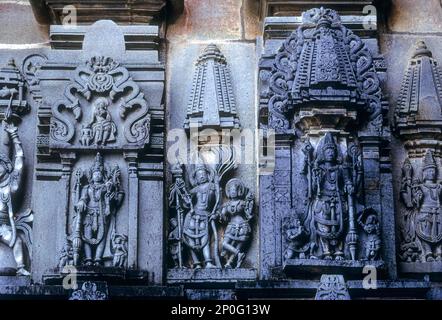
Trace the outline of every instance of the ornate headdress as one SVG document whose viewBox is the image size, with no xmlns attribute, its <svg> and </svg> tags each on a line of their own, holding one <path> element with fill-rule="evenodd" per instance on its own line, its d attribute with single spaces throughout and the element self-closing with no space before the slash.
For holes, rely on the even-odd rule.
<svg viewBox="0 0 442 320">
<path fill-rule="evenodd" d="M 428 149 L 424 157 L 423 162 L 423 170 L 427 169 L 432 168 L 436 169 L 437 167 L 436 163 L 433 157 L 432 151 Z"/>
<path fill-rule="evenodd" d="M 97 172 L 98 171 L 102 173 L 104 172 L 104 168 L 103 159 L 100 153 L 97 153 L 94 163 L 91 168 L 91 173 Z"/>
<path fill-rule="evenodd" d="M 243 197 L 245 192 L 245 187 L 244 183 L 240 180 L 236 178 L 232 178 L 234 179 L 229 180 L 226 185 L 226 193 L 228 196 L 231 185 L 235 185 L 237 187 L 238 191 L 238 195 L 239 197 Z"/>
<path fill-rule="evenodd" d="M 211 181 L 213 181 L 214 176 L 214 172 L 201 160 L 197 160 L 199 161 L 195 164 L 194 169 L 191 174 L 190 179 L 191 185 L 194 186 L 197 184 L 196 181 L 196 173 L 201 170 L 206 172 L 208 176 L 208 180 Z"/>
<path fill-rule="evenodd" d="M 96 99 L 94 103 L 94 105 L 99 105 L 97 104 L 102 103 L 106 105 L 107 106 L 109 106 L 109 100 L 107 98 L 103 97 L 100 97 Z"/>
<path fill-rule="evenodd" d="M 327 132 L 324 138 L 323 146 L 323 150 L 329 149 L 330 148 L 335 150 L 336 152 L 337 150 L 337 146 L 333 137 L 331 133 L 329 132 Z"/>
</svg>

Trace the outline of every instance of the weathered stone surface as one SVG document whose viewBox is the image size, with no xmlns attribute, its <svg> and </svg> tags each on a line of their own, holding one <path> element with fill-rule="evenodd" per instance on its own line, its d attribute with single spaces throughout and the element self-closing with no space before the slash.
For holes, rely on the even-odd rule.
<svg viewBox="0 0 442 320">
<path fill-rule="evenodd" d="M 407 33 L 411 32 L 422 33 L 438 33 L 442 32 L 442 6 L 439 0 L 429 0 L 425 2 L 425 9 L 423 9 L 422 3 L 411 0 L 392 0 L 392 6 L 388 26 L 394 32 L 398 32 Z"/>
<path fill-rule="evenodd" d="M 425 274 L 438 274 L 442 277 L 442 265 L 438 262 L 428 262 L 424 263 L 416 262 L 400 262 L 399 265 L 400 271 L 405 274 L 416 274 L 420 273 Z"/>
<path fill-rule="evenodd" d="M 313 261 L 305 259 L 292 259 L 284 261 L 284 271 L 288 276 L 297 278 L 304 277 L 307 275 L 320 275 L 324 273 L 332 274 L 333 273 L 341 272 L 353 278 L 355 277 L 362 278 L 364 268 L 368 267 L 377 269 L 378 275 L 381 275 L 385 270 L 385 263 L 381 261 L 374 261 L 370 262 L 345 260 L 343 261 L 333 261 L 315 260 Z"/>
<path fill-rule="evenodd" d="M 193 39 L 212 41 L 219 39 L 230 40 L 241 39 L 243 32 L 243 28 L 241 20 L 241 0 L 227 0 L 223 1 L 209 0 L 186 0 L 184 3 L 184 10 L 177 20 L 168 27 L 168 36 L 170 40 L 176 40 L 183 41 Z"/>
<path fill-rule="evenodd" d="M 35 19 L 30 5 L 28 1 L 7 1 L 5 2 L 0 2 L 0 13 L 3 27 L 0 36 L 0 49 L 8 49 L 13 48 L 16 44 L 18 49 L 22 45 L 20 49 L 44 47 L 48 45 L 48 26 L 40 26 Z"/>
<path fill-rule="evenodd" d="M 36 18 L 40 23 L 53 24 L 77 23 L 86 24 L 91 24 L 102 19 L 111 19 L 118 23 L 125 24 L 137 24 L 149 22 L 153 20 L 158 19 L 167 2 L 166 0 L 137 1 L 132 1 L 129 6 L 126 0 L 119 0 L 104 4 L 100 1 L 84 1 L 80 0 L 76 1 L 58 0 L 31 0 Z M 181 7 L 180 3 L 182 0 L 169 1 L 173 6 Z"/>
<path fill-rule="evenodd" d="M 433 132 L 440 127 L 441 86 L 435 71 L 441 60 L 441 7 L 438 0 L 347 1 L 231 0 L 220 1 L 178 0 L 128 1 L 7 0 L 0 3 L 0 66 L 7 66 L 11 57 L 25 81 L 8 84 L 7 69 L 0 69 L 0 120 L 4 120 L 10 105 L 18 124 L 18 132 L 25 156 L 22 195 L 13 205 L 16 212 L 34 211 L 31 277 L 17 277 L 13 252 L 2 242 L 0 248 L 0 298 L 28 298 L 69 299 L 74 292 L 61 286 L 73 264 L 77 264 L 78 297 L 85 299 L 166 298 L 193 299 L 314 298 L 319 287 L 325 298 L 382 299 L 388 298 L 441 299 L 440 208 L 439 197 L 426 189 L 439 191 L 442 170 L 437 170 L 435 179 L 429 172 L 440 167 L 440 137 Z M 289 124 L 277 137 L 273 174 L 257 177 L 255 133 L 243 141 L 251 157 L 213 184 L 220 193 L 219 214 L 231 219 L 215 223 L 219 250 L 230 237 L 237 239 L 219 261 L 225 268 L 203 269 L 173 268 L 170 246 L 177 234 L 166 225 L 171 217 L 167 191 L 178 175 L 166 169 L 166 155 L 176 135 L 185 121 L 197 57 L 212 43 L 221 51 L 209 50 L 215 58 L 226 62 L 231 76 L 217 76 L 222 68 L 208 70 L 218 92 L 207 90 L 207 83 L 197 81 L 195 98 L 206 100 L 191 111 L 188 118 L 204 118 L 204 112 L 216 111 L 221 119 L 241 124 L 243 133 L 258 127 L 268 132 L 268 90 L 269 86 L 289 101 L 287 110 L 282 102 L 280 110 Z M 88 174 L 99 151 L 105 166 L 118 165 L 122 175 L 103 174 L 106 185 L 90 181 Z M 124 130 L 144 105 L 148 107 L 150 126 L 144 121 L 133 129 L 143 142 L 131 147 Z M 75 136 L 67 143 L 55 143 L 49 137 L 60 114 Z M 88 260 L 100 264 L 99 240 L 101 232 L 112 230 L 111 255 L 106 252 L 104 266 L 82 266 Z M 423 40 L 432 52 L 431 73 L 426 58 L 414 58 L 417 67 L 406 69 L 418 40 Z M 327 11 L 310 15 L 310 25 L 303 25 L 302 12 L 322 6 L 337 10 L 342 23 L 327 20 Z M 64 4 L 76 4 L 79 26 L 62 25 Z M 93 206 L 93 200 L 84 209 L 75 193 L 85 191 L 105 205 Z M 367 265 L 376 267 L 376 290 L 366 290 Z M 406 119 L 398 131 L 392 125 L 397 105 Z M 199 209 L 183 208 L 198 221 L 204 201 L 189 201 Z M 134 100 L 138 102 L 124 120 L 119 114 L 120 109 Z M 308 30 L 301 42 L 298 32 L 281 46 L 298 26 Z M 115 225 L 99 219 L 104 211 L 115 217 Z M 188 256 L 177 265 L 190 267 L 195 260 Z M 337 152 L 328 161 L 320 149 Z M 195 170 L 186 167 L 182 174 L 185 181 Z M 114 203 L 118 192 L 125 194 L 121 204 Z M 91 222 L 74 226 L 78 216 Z M 23 88 L 23 94 L 12 94 L 11 87 Z M 219 129 L 225 122 L 206 123 Z M 88 259 L 73 259 L 74 251 Z M 272 69 L 285 75 L 271 77 Z M 78 168 L 84 172 L 76 185 Z M 402 216 L 413 223 L 403 226 Z M 371 5 L 377 5 L 379 21 Z M 38 23 L 32 18 L 32 8 L 37 15 Z M 192 192 L 204 199 L 204 192 Z M 79 92 L 70 91 L 75 83 Z M 117 85 L 108 90 L 109 82 Z"/>
<path fill-rule="evenodd" d="M 244 269 L 238 268 L 240 269 L 170 269 L 167 276 L 168 282 L 173 283 L 194 283 L 221 282 L 219 283 L 228 282 L 235 282 L 240 281 L 255 280 L 257 276 L 257 273 L 255 269 Z"/>
</svg>

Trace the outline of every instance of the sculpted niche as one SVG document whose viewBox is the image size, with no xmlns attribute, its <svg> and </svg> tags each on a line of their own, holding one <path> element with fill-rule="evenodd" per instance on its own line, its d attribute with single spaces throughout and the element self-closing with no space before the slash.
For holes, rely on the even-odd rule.
<svg viewBox="0 0 442 320">
<path fill-rule="evenodd" d="M 423 41 L 419 41 L 416 45 L 404 76 L 400 93 L 395 111 L 394 124 L 394 132 L 403 144 L 404 148 L 404 153 L 400 185 L 398 185 L 399 194 L 398 217 L 401 240 L 398 256 L 401 270 L 407 273 L 425 272 L 429 273 L 442 272 L 440 261 L 442 261 L 442 217 L 441 212 L 442 188 L 440 179 L 441 167 L 440 163 L 441 159 L 440 141 L 442 140 L 442 131 L 440 125 L 442 118 L 442 71 L 432 53 Z"/>
<path fill-rule="evenodd" d="M 140 148 L 149 143 L 150 133 L 150 116 L 147 102 L 139 87 L 132 79 L 127 69 L 110 57 L 100 56 L 95 56 L 76 68 L 74 76 L 70 84 L 66 87 L 63 99 L 54 103 L 50 137 L 53 148 L 73 148 L 78 140 L 82 147 L 87 149 L 99 147 L 113 149 L 127 145 L 126 148 Z M 82 120 L 86 107 L 90 119 Z M 75 121 L 72 122 L 66 111 L 73 114 Z M 118 116 L 120 120 L 118 127 L 114 119 Z M 119 138 L 118 134 L 122 134 L 125 138 Z M 75 124 L 80 123 L 81 127 Z"/>
<path fill-rule="evenodd" d="M 326 8 L 314 8 L 303 13 L 301 25 L 282 41 L 278 49 L 275 44 L 277 40 L 268 41 L 260 62 L 260 113 L 261 129 L 275 130 L 275 169 L 271 179 L 262 176 L 260 184 L 261 190 L 272 190 L 272 198 L 262 191 L 260 209 L 266 213 L 260 224 L 270 224 L 261 227 L 265 235 L 273 230 L 274 237 L 267 247 L 263 245 L 261 255 L 267 277 L 273 277 L 275 268 L 281 267 L 288 277 L 299 277 L 300 272 L 322 273 L 341 268 L 342 272 L 358 272 L 368 262 L 380 268 L 385 268 L 382 235 L 383 220 L 381 188 L 389 186 L 379 184 L 383 147 L 388 145 L 389 133 L 382 128 L 387 120 L 387 104 L 381 90 L 383 59 L 375 49 L 345 25 L 336 11 Z"/>
<path fill-rule="evenodd" d="M 121 187 L 121 175 L 120 168 L 116 165 L 111 168 L 105 165 L 103 158 L 98 152 L 91 167 L 77 170 L 75 174 L 75 186 L 72 194 L 74 213 L 71 225 L 71 232 L 61 254 L 59 268 L 67 265 L 82 266 L 105 266 L 126 267 L 125 263 L 127 258 L 127 237 L 117 233 L 116 216 L 124 198 L 125 194 Z M 106 265 L 105 261 L 110 261 Z"/>
<path fill-rule="evenodd" d="M 169 204 L 173 211 L 173 215 L 170 219 L 169 244 L 169 252 L 176 268 L 181 268 L 189 266 L 193 268 L 240 268 L 247 252 L 247 246 L 251 237 L 251 227 L 250 222 L 253 218 L 253 212 L 254 196 L 240 179 L 234 178 L 224 184 L 223 177 L 234 168 L 234 160 L 233 149 L 224 146 L 225 152 L 231 154 L 225 162 L 215 165 L 206 164 L 203 160 L 193 165 L 184 166 L 189 179 L 184 178 L 185 171 L 182 166 L 178 164 L 173 166 L 171 170 L 174 178 L 174 182 L 170 190 L 169 199 Z M 221 240 L 219 236 L 219 229 L 223 230 Z M 225 190 L 225 202 L 221 190 Z M 185 262 L 190 260 L 190 265 Z"/>
</svg>

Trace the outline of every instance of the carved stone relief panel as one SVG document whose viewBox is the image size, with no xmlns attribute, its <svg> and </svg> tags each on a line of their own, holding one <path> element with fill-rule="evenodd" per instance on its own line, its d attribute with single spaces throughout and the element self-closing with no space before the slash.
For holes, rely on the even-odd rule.
<svg viewBox="0 0 442 320">
<path fill-rule="evenodd" d="M 286 39 L 276 54 L 272 58 L 272 62 L 267 63 L 267 57 L 263 58 L 261 62 L 263 75 L 268 72 L 268 88 L 265 84 L 260 98 L 269 103 L 261 105 L 261 114 L 268 114 L 267 125 L 281 133 L 294 128 L 294 124 L 290 119 L 296 111 L 301 110 L 294 122 L 307 127 L 312 120 L 314 124 L 317 117 L 325 117 L 323 109 L 336 108 L 340 106 L 345 106 L 344 114 L 340 116 L 338 125 L 345 125 L 356 117 L 355 112 L 368 114 L 370 124 L 375 128 L 382 123 L 382 97 L 379 77 L 376 69 L 375 58 L 362 39 L 357 36 L 343 25 L 339 16 L 335 10 L 321 8 L 309 10 L 302 15 L 303 24 Z M 303 112 L 302 106 L 316 104 L 316 108 Z"/>
<path fill-rule="evenodd" d="M 163 256 L 157 254 L 163 250 L 162 216 L 156 213 L 163 211 L 164 111 L 163 101 L 165 69 L 159 58 L 158 44 L 159 36 L 159 26 L 119 26 L 111 21 L 99 21 L 90 26 L 82 26 L 76 29 L 82 42 L 82 50 L 63 49 L 59 46 L 49 52 L 47 61 L 36 74 L 44 99 L 39 106 L 36 181 L 34 189 L 63 190 L 54 194 L 54 202 L 48 203 L 49 216 L 39 217 L 39 226 L 50 217 L 56 227 L 53 235 L 39 233 L 40 241 L 49 243 L 44 249 L 40 249 L 34 277 L 51 281 L 60 281 L 69 266 L 75 266 L 85 280 L 97 274 L 125 277 L 129 269 L 133 270 L 157 283 L 162 282 Z M 140 48 L 127 47 L 126 34 L 146 34 L 140 41 Z M 52 29 L 58 35 L 53 39 L 69 39 L 69 28 L 60 26 Z M 37 196 L 36 205 L 38 210 L 43 210 L 41 197 Z"/>
<path fill-rule="evenodd" d="M 64 98 L 54 104 L 50 141 L 52 148 L 64 147 L 63 149 L 78 148 L 78 141 L 82 148 L 94 148 L 99 147 L 103 149 L 121 146 L 128 148 L 142 148 L 149 142 L 150 122 L 150 116 L 148 112 L 148 104 L 138 86 L 132 79 L 127 69 L 120 65 L 110 57 L 100 56 L 94 56 L 82 66 L 76 68 L 73 78 L 72 83 L 67 86 L 64 93 Z M 67 116 L 65 110 L 69 110 L 74 116 L 74 124 Z M 114 120 L 117 116 L 121 119 L 118 128 Z M 81 96 L 85 100 L 80 100 Z"/>
<path fill-rule="evenodd" d="M 74 214 L 70 222 L 71 231 L 67 239 L 67 248 L 62 250 L 67 254 L 62 255 L 64 260 L 72 246 L 72 265 L 77 266 L 83 265 L 90 266 L 103 266 L 107 259 L 115 267 L 126 267 L 125 262 L 127 258 L 127 236 L 118 234 L 116 217 L 125 195 L 121 185 L 121 172 L 118 165 L 111 167 L 106 165 L 101 154 L 97 153 L 96 157 L 91 167 L 79 169 L 75 172 L 75 184 L 72 196 Z M 65 261 L 69 264 L 69 258 Z"/>
<path fill-rule="evenodd" d="M 275 130 L 277 143 L 290 152 L 289 169 L 284 164 L 283 152 L 276 152 L 276 167 L 273 176 L 276 218 L 281 220 L 281 233 L 276 232 L 274 268 L 282 267 L 287 276 L 299 276 L 301 272 L 320 273 L 340 270 L 344 273 L 360 272 L 367 262 L 382 269 L 394 263 L 394 257 L 383 252 L 384 228 L 390 229 L 382 216 L 392 216 L 394 212 L 382 212 L 381 199 L 381 187 L 378 182 L 381 178 L 381 158 L 384 146 L 388 145 L 389 132 L 383 128 L 387 122 L 387 104 L 381 90 L 384 69 L 380 55 L 345 25 L 336 11 L 324 7 L 303 12 L 301 25 L 277 48 L 275 39 L 267 39 L 260 63 L 260 120 L 262 129 Z M 280 194 L 280 171 L 289 175 L 288 183 L 294 185 Z M 281 194 L 288 199 L 284 201 L 284 210 L 280 205 Z M 259 217 L 272 214 L 264 210 Z M 276 246 L 278 242 L 282 243 L 281 249 Z M 283 256 L 280 263 L 278 256 Z"/>
<path fill-rule="evenodd" d="M 169 196 L 170 206 L 173 210 L 173 215 L 170 219 L 169 243 L 169 251 L 175 268 L 191 267 L 196 268 L 240 268 L 247 252 L 247 247 L 251 238 L 251 222 L 254 217 L 254 196 L 239 178 L 230 179 L 226 183 L 222 178 L 235 168 L 233 149 L 226 146 L 216 146 L 211 148 L 211 152 L 218 153 L 221 149 L 225 153 L 231 153 L 229 160 L 213 166 L 202 161 L 192 166 L 186 166 L 189 170 L 185 180 L 183 168 L 179 165 L 175 165 L 172 169 L 174 180 Z M 225 189 L 225 195 L 222 194 Z"/>
<path fill-rule="evenodd" d="M 235 95 L 238 89 L 238 82 L 245 89 L 249 90 L 249 86 L 236 78 L 238 65 L 232 67 L 218 45 L 210 44 L 195 55 L 196 63 L 193 69 L 193 80 L 186 95 L 190 94 L 186 110 L 181 109 L 184 116 L 180 124 L 172 117 L 172 126 L 181 126 L 184 121 L 186 147 L 186 155 L 170 166 L 171 179 L 169 190 L 168 267 L 168 283 L 179 283 L 193 281 L 223 282 L 227 281 L 256 278 L 255 259 L 249 252 L 257 243 L 255 198 L 250 180 L 242 176 L 244 168 L 248 165 L 253 169 L 253 164 L 238 163 L 237 153 L 243 152 L 241 142 L 225 140 L 227 131 L 233 137 L 235 132 L 241 135 L 240 114 L 247 114 L 248 107 L 241 105 L 248 91 L 242 96 Z M 231 45 L 223 47 L 228 51 L 232 55 Z M 206 129 L 210 129 L 210 140 L 206 134 Z M 250 122 L 250 114 L 246 121 Z"/>
<path fill-rule="evenodd" d="M 440 205 L 442 187 L 440 175 L 441 150 L 440 146 L 442 137 L 440 127 L 442 116 L 441 110 L 442 104 L 442 92 L 441 88 L 442 72 L 432 53 L 423 41 L 419 41 L 417 44 L 404 76 L 394 116 L 394 125 L 395 133 L 404 147 L 400 183 L 397 187 L 399 201 L 398 206 L 397 219 L 401 241 L 399 245 L 398 260 L 400 264 L 400 271 L 409 274 L 422 272 L 431 274 L 442 272 L 442 237 Z"/>
<path fill-rule="evenodd" d="M 2 196 L 0 200 L 0 239 L 1 245 L 0 250 L 1 258 L 0 275 L 8 275 L 29 276 L 32 267 L 33 247 L 33 226 L 34 214 L 28 206 L 30 195 L 29 186 L 33 184 L 29 179 L 28 171 L 32 169 L 29 160 L 25 161 L 25 157 L 30 158 L 30 146 L 27 142 L 32 139 L 29 129 L 33 124 L 27 120 L 27 115 L 32 112 L 30 93 L 35 100 L 35 94 L 38 90 L 38 83 L 32 80 L 32 74 L 39 68 L 39 64 L 44 62 L 44 57 L 40 55 L 32 55 L 23 57 L 19 55 L 16 59 L 10 58 L 6 65 L 0 68 L 0 118 L 2 122 L 0 128 L 0 187 Z M 35 61 L 39 61 L 31 68 L 31 61 Z M 23 59 L 23 63 L 17 63 Z M 24 140 L 26 147 L 22 144 Z"/>
</svg>

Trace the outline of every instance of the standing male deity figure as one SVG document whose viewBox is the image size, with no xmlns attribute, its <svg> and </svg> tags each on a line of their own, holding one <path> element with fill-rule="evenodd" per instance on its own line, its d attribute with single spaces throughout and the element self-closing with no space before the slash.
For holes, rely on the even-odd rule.
<svg viewBox="0 0 442 320">
<path fill-rule="evenodd" d="M 414 234 L 410 236 L 417 242 L 421 256 L 421 261 L 425 262 L 442 261 L 442 217 L 441 213 L 442 187 L 441 183 L 437 181 L 438 168 L 433 156 L 432 150 L 428 150 L 424 156 L 422 170 L 422 180 L 413 180 L 413 169 L 408 159 L 406 160 L 402 169 L 403 175 L 401 194 L 401 198 L 406 207 L 414 210 L 409 223 L 413 226 L 410 229 Z"/>
<path fill-rule="evenodd" d="M 214 175 L 210 171 L 206 165 L 201 164 L 197 164 L 192 175 L 192 181 L 194 181 L 194 188 L 190 190 L 191 204 L 191 208 L 184 218 L 183 231 L 183 241 L 189 248 L 193 262 L 194 268 L 201 268 L 202 264 L 200 260 L 201 252 L 204 259 L 205 268 L 213 268 L 217 267 L 213 263 L 211 252 L 211 234 L 210 229 L 211 221 L 216 219 L 219 200 L 219 188 L 214 181 Z"/>
<path fill-rule="evenodd" d="M 315 254 L 310 258 L 321 258 L 327 260 L 344 260 L 344 243 L 346 227 L 344 222 L 350 219 L 349 214 L 350 210 L 353 210 L 352 197 L 354 193 L 354 189 L 348 166 L 344 165 L 337 146 L 331 133 L 327 133 L 320 142 L 316 150 L 316 154 L 313 160 L 313 147 L 304 149 L 306 156 L 306 160 L 305 164 L 309 187 L 309 198 L 308 215 L 306 221 L 306 225 L 310 230 L 311 241 L 316 243 L 318 239 L 322 255 Z"/>
<path fill-rule="evenodd" d="M 73 245 L 74 253 L 74 265 L 78 265 L 80 261 L 80 252 L 82 247 L 84 250 L 84 265 L 89 266 L 93 265 L 98 266 L 103 265 L 103 257 L 105 252 L 110 252 L 112 241 L 112 237 L 116 234 L 115 229 L 115 218 L 116 212 L 121 205 L 124 197 L 124 193 L 120 188 L 121 171 L 117 165 L 109 172 L 105 169 L 102 156 L 97 153 L 94 163 L 88 173 L 88 182 L 84 186 L 81 181 L 82 176 L 81 172 L 77 174 L 76 192 L 78 198 L 75 204 L 75 209 L 76 215 L 74 219 Z"/>
<path fill-rule="evenodd" d="M 27 241 L 17 232 L 17 228 L 21 222 L 17 219 L 15 209 L 13 205 L 14 197 L 23 191 L 21 184 L 23 176 L 24 158 L 24 154 L 18 134 L 18 129 L 14 125 L 3 121 L 3 127 L 13 144 L 15 152 L 15 159 L 13 163 L 7 154 L 0 153 L 0 241 L 8 246 L 12 249 L 15 261 L 17 265 L 17 275 L 21 275 L 25 276 L 30 275 L 29 271 L 25 269 L 25 245 L 30 245 L 29 241 Z M 30 248 L 28 246 L 28 253 Z"/>
</svg>

